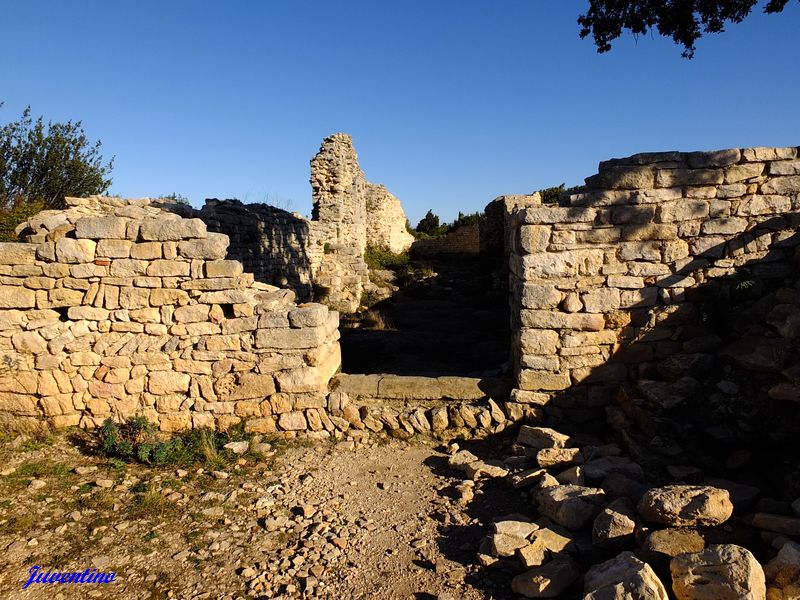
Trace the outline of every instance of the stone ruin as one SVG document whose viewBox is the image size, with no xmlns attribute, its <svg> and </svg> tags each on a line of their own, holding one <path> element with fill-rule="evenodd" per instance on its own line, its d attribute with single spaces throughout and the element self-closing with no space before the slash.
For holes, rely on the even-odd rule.
<svg viewBox="0 0 800 600">
<path fill-rule="evenodd" d="M 364 254 L 367 247 L 380 247 L 395 253 L 402 253 L 410 248 L 414 238 L 406 231 L 406 217 L 399 200 L 382 185 L 368 183 L 361 168 L 350 136 L 342 133 L 325 138 L 318 153 L 311 161 L 311 181 L 313 206 L 312 219 L 308 220 L 300 215 L 262 204 L 243 204 L 237 201 L 209 200 L 197 216 L 206 222 L 210 230 L 227 234 L 231 240 L 230 257 L 240 260 L 259 281 L 291 287 L 301 300 L 315 299 L 340 312 L 353 313 L 359 308 L 363 292 L 372 289 Z"/>
<path fill-rule="evenodd" d="M 166 431 L 206 425 L 222 429 L 245 420 L 248 431 L 347 435 L 384 430 L 399 437 L 451 429 L 498 433 L 515 421 L 535 420 L 545 412 L 557 419 L 601 423 L 619 389 L 627 390 L 620 418 L 645 423 L 653 406 L 669 410 L 697 385 L 687 378 L 715 353 L 769 378 L 768 395 L 777 401 L 798 400 L 797 227 L 800 220 L 800 162 L 795 148 L 749 148 L 716 152 L 644 154 L 603 163 L 582 192 L 563 196 L 560 205 L 542 205 L 539 196 L 503 196 L 486 207 L 492 226 L 479 244 L 505 249 L 510 271 L 514 379 L 510 396 L 498 382 L 383 376 L 334 376 L 340 364 L 336 305 L 352 310 L 368 281 L 362 251 L 372 242 L 397 250 L 409 244 L 399 203 L 381 186 L 366 184 L 349 137 L 339 134 L 326 139 L 312 166 L 315 212 L 311 222 L 282 211 L 225 202 L 209 202 L 202 211 L 155 201 L 106 198 L 69 199 L 67 211 L 45 211 L 26 222 L 21 242 L 0 245 L 0 413 L 7 419 L 95 427 L 105 418 L 143 414 Z M 722 339 L 702 318 L 710 296 L 744 276 L 766 281 L 772 293 L 735 343 Z M 296 292 L 256 281 L 243 266 L 277 275 L 286 263 L 284 286 L 327 287 L 327 304 L 296 303 Z M 225 233 L 244 221 L 231 250 Z M 386 215 L 370 225 L 371 215 Z"/>
</svg>

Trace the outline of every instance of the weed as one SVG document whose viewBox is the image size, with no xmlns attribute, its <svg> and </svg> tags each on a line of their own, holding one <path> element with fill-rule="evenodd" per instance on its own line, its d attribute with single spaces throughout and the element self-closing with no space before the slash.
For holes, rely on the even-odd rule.
<svg viewBox="0 0 800 600">
<path fill-rule="evenodd" d="M 149 542 L 155 539 L 159 536 L 158 532 L 154 530 L 150 530 L 150 531 L 142 537 L 143 541 L 148 542 Z"/>
<path fill-rule="evenodd" d="M 130 509 L 130 515 L 132 518 L 145 519 L 165 516 L 176 512 L 177 506 L 157 490 L 149 489 L 143 493 L 137 495 Z"/>
<path fill-rule="evenodd" d="M 369 309 L 362 314 L 361 321 L 364 328 L 378 331 L 391 330 L 395 329 L 391 321 L 382 311 L 375 309 Z"/>
</svg>

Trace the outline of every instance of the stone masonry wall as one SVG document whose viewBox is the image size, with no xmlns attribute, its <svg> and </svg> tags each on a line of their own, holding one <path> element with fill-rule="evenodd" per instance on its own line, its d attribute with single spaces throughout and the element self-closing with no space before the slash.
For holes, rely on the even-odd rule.
<svg viewBox="0 0 800 600">
<path fill-rule="evenodd" d="M 319 153 L 311 160 L 311 179 L 313 207 L 308 254 L 312 268 L 315 298 L 341 312 L 355 312 L 359 307 L 362 294 L 370 285 L 367 266 L 362 256 L 368 245 L 381 245 L 398 253 L 409 248 L 413 237 L 405 231 L 406 218 L 399 201 L 382 186 L 368 183 L 358 163 L 358 158 L 349 135 L 338 133 L 323 140 Z"/>
<path fill-rule="evenodd" d="M 227 236 L 209 232 L 200 219 L 184 219 L 151 201 L 94 197 L 86 199 L 67 199 L 68 210 L 42 212 L 28 221 L 21 233 L 28 243 L 0 243 L 0 417 L 18 422 L 48 420 L 53 426 L 98 426 L 105 418 L 144 415 L 166 432 L 201 426 L 224 428 L 244 420 L 249 430 L 258 432 L 322 430 L 329 421 L 325 412 L 328 382 L 339 366 L 338 314 L 319 304 L 296 305 L 291 291 L 255 282 L 238 261 L 226 260 Z"/>
<path fill-rule="evenodd" d="M 407 251 L 411 246 L 414 238 L 406 229 L 406 217 L 399 199 L 389 192 L 384 185 L 367 183 L 365 194 L 367 221 L 367 246 L 381 247 L 397 254 Z"/>
<path fill-rule="evenodd" d="M 415 240 L 411 248 L 412 255 L 423 257 L 441 254 L 478 254 L 481 252 L 480 235 L 480 229 L 479 224 L 475 224 L 462 226 L 440 238 Z"/>
<path fill-rule="evenodd" d="M 299 300 L 308 302 L 312 297 L 312 276 L 308 248 L 310 241 L 310 222 L 301 215 L 264 204 L 244 204 L 237 200 L 225 200 L 209 199 L 196 215 L 206 223 L 209 231 L 224 233 L 230 238 L 229 257 L 242 263 L 246 272 L 253 273 L 257 281 L 291 289 L 296 293 Z"/>
<path fill-rule="evenodd" d="M 701 293 L 716 283 L 754 277 L 783 286 L 792 273 L 800 220 L 800 162 L 797 148 L 750 148 L 711 152 L 642 154 L 601 163 L 598 174 L 589 178 L 584 192 L 563 197 L 560 206 L 538 205 L 511 208 L 510 281 L 515 334 L 512 351 L 518 381 L 513 400 L 546 405 L 555 395 L 565 406 L 602 406 L 618 382 L 644 376 L 656 364 L 672 357 L 708 351 L 718 342 L 702 319 Z"/>
</svg>

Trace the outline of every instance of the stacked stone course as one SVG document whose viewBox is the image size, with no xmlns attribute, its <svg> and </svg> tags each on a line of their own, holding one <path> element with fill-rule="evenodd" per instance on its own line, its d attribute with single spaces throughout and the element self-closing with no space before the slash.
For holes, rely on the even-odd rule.
<svg viewBox="0 0 800 600">
<path fill-rule="evenodd" d="M 782 280 L 792 274 L 800 214 L 800 164 L 797 148 L 751 148 L 708 152 L 674 152 L 639 154 L 602 163 L 581 193 L 564 196 L 559 206 L 536 204 L 512 208 L 509 214 L 512 224 L 509 242 L 514 338 L 512 352 L 517 378 L 516 401 L 545 404 L 556 394 L 567 404 L 580 400 L 582 406 L 603 404 L 613 386 L 606 385 L 643 375 L 648 367 L 670 356 L 714 349 L 715 340 L 702 322 L 693 292 L 712 281 L 734 278 L 741 269 L 760 279 Z"/>
<path fill-rule="evenodd" d="M 18 422 L 47 420 L 54 426 L 96 427 L 107 417 L 122 418 L 141 414 L 167 431 L 206 426 L 223 429 L 245 420 L 248 430 L 262 432 L 334 429 L 325 415 L 328 382 L 339 366 L 338 314 L 319 304 L 296 305 L 291 291 L 255 282 L 238 261 L 226 260 L 228 237 L 208 232 L 202 220 L 181 218 L 151 201 L 94 197 L 86 199 L 67 199 L 67 211 L 44 211 L 26 222 L 22 234 L 28 243 L 0 243 L 0 416 Z"/>
</svg>

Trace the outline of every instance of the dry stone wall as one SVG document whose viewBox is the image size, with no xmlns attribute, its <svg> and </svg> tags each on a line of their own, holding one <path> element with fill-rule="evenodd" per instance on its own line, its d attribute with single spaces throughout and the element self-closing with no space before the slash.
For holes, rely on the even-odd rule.
<svg viewBox="0 0 800 600">
<path fill-rule="evenodd" d="M 349 135 L 339 133 L 324 139 L 318 154 L 311 160 L 311 177 L 313 212 L 310 228 L 311 235 L 308 253 L 312 270 L 316 298 L 341 312 L 353 312 L 358 309 L 363 292 L 370 287 L 368 268 L 364 260 L 364 253 L 368 245 L 379 245 L 396 252 L 407 250 L 413 238 L 405 230 L 406 219 L 399 201 L 382 186 L 368 183 L 358 163 L 358 158 Z"/>
<path fill-rule="evenodd" d="M 201 426 L 224 428 L 244 420 L 250 431 L 334 430 L 325 413 L 328 382 L 339 366 L 338 314 L 319 304 L 294 304 L 294 292 L 259 283 L 236 261 L 226 259 L 228 236 L 209 232 L 201 219 L 181 217 L 150 201 L 94 197 L 86 199 L 67 199 L 68 210 L 43 212 L 29 220 L 21 233 L 27 243 L 0 244 L 0 416 L 17 422 L 47 420 L 53 425 L 95 427 L 108 417 L 145 416 L 166 432 Z"/>
<path fill-rule="evenodd" d="M 253 273 L 257 281 L 291 289 L 296 293 L 299 300 L 307 301 L 313 298 L 311 264 L 308 255 L 308 248 L 310 241 L 310 223 L 302 215 L 264 204 L 245 204 L 237 200 L 226 200 L 208 199 L 202 209 L 195 214 L 206 223 L 209 231 L 223 233 L 229 237 L 230 243 L 228 254 L 230 258 L 241 262 L 246 272 Z"/>
<path fill-rule="evenodd" d="M 689 365 L 692 355 L 717 348 L 721 341 L 703 320 L 702 294 L 722 282 L 754 278 L 773 282 L 775 288 L 788 283 L 793 272 L 800 220 L 800 162 L 797 148 L 749 148 L 711 152 L 642 154 L 601 163 L 598 174 L 588 179 L 584 192 L 563 197 L 560 205 L 523 205 L 510 210 L 510 281 L 515 335 L 512 350 L 517 379 L 514 401 L 547 404 L 553 397 L 570 407 L 602 406 L 621 380 L 645 378 L 657 363 L 679 356 Z"/>
</svg>

